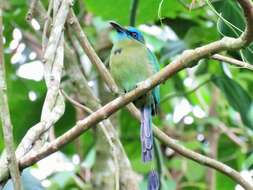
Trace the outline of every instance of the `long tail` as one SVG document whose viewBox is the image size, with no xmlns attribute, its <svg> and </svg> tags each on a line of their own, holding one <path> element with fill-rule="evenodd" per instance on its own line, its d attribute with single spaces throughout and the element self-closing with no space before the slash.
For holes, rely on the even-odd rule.
<svg viewBox="0 0 253 190">
<path fill-rule="evenodd" d="M 153 139 L 153 138 L 151 122 L 151 107 L 150 105 L 146 105 L 141 108 L 141 132 L 140 132 L 142 148 L 142 158 L 143 162 L 147 162 L 152 160 Z"/>
<path fill-rule="evenodd" d="M 154 171 L 152 171 L 149 173 L 148 180 L 148 190 L 158 190 L 159 188 L 160 187 L 158 174 Z"/>
</svg>

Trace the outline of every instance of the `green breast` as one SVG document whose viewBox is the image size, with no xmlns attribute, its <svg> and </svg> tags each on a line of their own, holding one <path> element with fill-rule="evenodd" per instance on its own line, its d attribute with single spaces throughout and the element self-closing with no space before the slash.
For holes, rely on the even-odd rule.
<svg viewBox="0 0 253 190">
<path fill-rule="evenodd" d="M 148 52 L 147 48 L 142 44 L 134 40 L 127 40 L 129 39 L 115 43 L 112 49 L 110 59 L 110 70 L 112 75 L 116 82 L 122 89 L 122 90 L 129 91 L 136 87 L 137 84 L 142 81 L 146 79 L 154 73 L 152 66 L 149 59 Z"/>
</svg>

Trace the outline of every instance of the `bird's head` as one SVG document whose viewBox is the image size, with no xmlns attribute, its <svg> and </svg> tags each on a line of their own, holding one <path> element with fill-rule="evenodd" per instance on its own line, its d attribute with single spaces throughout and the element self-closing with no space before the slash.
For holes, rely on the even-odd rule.
<svg viewBox="0 0 253 190">
<path fill-rule="evenodd" d="M 110 21 L 111 26 L 116 30 L 118 39 L 119 40 L 131 39 L 136 40 L 142 43 L 146 43 L 145 42 L 144 38 L 141 32 L 137 29 L 133 27 L 129 27 L 125 28 L 120 25 L 117 23 L 113 21 Z"/>
</svg>

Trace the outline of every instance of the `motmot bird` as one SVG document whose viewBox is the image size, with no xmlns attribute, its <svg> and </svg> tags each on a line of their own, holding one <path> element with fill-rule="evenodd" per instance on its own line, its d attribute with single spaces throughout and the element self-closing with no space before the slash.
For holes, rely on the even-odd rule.
<svg viewBox="0 0 253 190">
<path fill-rule="evenodd" d="M 154 54 L 149 50 L 145 44 L 144 38 L 141 32 L 137 29 L 133 27 L 129 27 L 125 28 L 121 26 L 115 22 L 110 22 L 110 23 L 117 33 L 115 42 L 113 43 L 113 47 L 111 51 L 109 67 L 112 75 L 119 87 L 125 92 L 130 91 L 137 87 L 140 83 L 159 71 L 159 64 Z M 140 133 L 142 148 L 142 160 L 145 162 L 152 160 L 153 139 L 152 128 L 152 114 L 156 114 L 158 110 L 158 105 L 160 100 L 159 87 L 160 86 L 156 86 L 152 91 L 145 94 L 134 101 L 135 105 L 140 109 L 141 113 L 141 129 Z"/>
</svg>

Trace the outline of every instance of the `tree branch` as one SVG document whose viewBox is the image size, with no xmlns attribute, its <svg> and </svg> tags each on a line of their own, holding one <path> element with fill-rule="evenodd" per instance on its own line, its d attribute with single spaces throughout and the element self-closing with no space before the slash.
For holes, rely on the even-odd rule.
<svg viewBox="0 0 253 190">
<path fill-rule="evenodd" d="M 102 130 L 110 146 L 111 146 L 113 157 L 114 162 L 115 166 L 115 190 L 119 190 L 119 165 L 116 150 L 117 152 L 117 150 L 112 140 L 111 136 L 107 130 L 105 125 L 102 122 L 97 125 L 102 129 Z M 74 100 L 70 97 L 62 90 L 61 91 L 62 95 L 71 103 L 75 106 L 82 109 L 83 110 L 88 113 L 91 114 L 94 112 L 89 108 L 85 106 Z"/>
<path fill-rule="evenodd" d="M 109 103 L 92 114 L 88 117 L 83 120 L 79 121 L 76 126 L 75 126 L 70 130 L 50 143 L 50 144 L 44 147 L 36 154 L 21 158 L 20 162 L 20 166 L 23 168 L 27 167 L 35 163 L 39 160 L 52 153 L 56 151 L 63 146 L 80 135 L 98 122 L 106 118 L 117 109 L 121 106 L 120 103 L 124 100 L 124 96 L 116 99 Z M 220 162 L 197 153 L 186 148 L 182 146 L 175 140 L 169 137 L 156 127 L 154 127 L 153 130 L 157 138 L 175 151 L 183 156 L 195 161 L 200 164 L 208 166 L 217 170 L 223 173 L 233 179 L 241 185 L 247 190 L 251 190 L 253 188 L 251 184 L 241 176 L 238 172 L 226 165 Z"/>
<path fill-rule="evenodd" d="M 237 171 L 226 165 L 220 162 L 202 155 L 194 152 L 178 144 L 178 142 L 171 138 L 167 136 L 163 133 L 157 131 L 157 138 L 158 138 L 162 141 L 168 146 L 175 151 L 181 155 L 185 157 L 195 161 L 200 164 L 205 165 L 214 169 L 221 172 L 227 176 L 231 178 L 241 185 L 246 189 L 244 190 L 251 190 L 253 187 L 249 182 L 240 175 Z M 158 130 L 159 129 L 155 128 L 154 131 Z"/>
<path fill-rule="evenodd" d="M 93 168 L 93 173 L 99 174 L 98 180 L 92 181 L 101 188 L 108 185 L 112 190 L 112 186 L 115 182 L 115 187 L 114 189 L 120 185 L 120 189 L 123 188 L 134 190 L 138 190 L 138 183 L 127 156 L 124 151 L 124 149 L 120 141 L 117 133 L 114 126 L 112 124 L 110 118 L 99 123 L 96 134 L 98 137 L 96 149 L 97 155 L 97 160 L 101 161 L 99 163 L 105 166 L 101 168 L 99 166 Z M 69 87 L 72 93 L 75 93 L 79 100 L 83 100 L 81 101 L 90 108 L 90 111 L 96 110 L 102 107 L 98 98 L 94 94 L 89 86 L 87 81 L 81 71 L 76 58 L 73 54 L 75 52 L 71 51 L 66 45 L 66 62 L 65 66 L 67 74 L 70 78 L 70 82 L 76 85 Z M 115 167 L 110 167 L 107 163 L 112 161 L 115 163 Z M 108 182 L 108 175 L 112 176 Z M 103 128 L 99 127 L 102 125 Z M 75 57 L 75 59 L 72 58 Z"/>
<path fill-rule="evenodd" d="M 50 22 L 50 17 L 51 19 L 50 15 L 52 10 L 53 4 L 53 0 L 50 0 L 49 3 L 49 4 L 46 16 L 46 20 L 44 24 L 42 38 L 42 51 L 44 55 L 47 43 L 47 34 L 49 27 L 48 29 Z"/>
<path fill-rule="evenodd" d="M 110 75 L 108 70 L 107 70 L 105 66 L 98 56 L 95 51 L 90 44 L 87 37 L 86 36 L 82 30 L 82 29 L 78 20 L 73 11 L 73 9 L 71 9 L 68 19 L 69 24 L 72 26 L 74 31 L 76 31 L 75 33 L 80 43 L 80 44 L 86 53 L 91 62 L 94 64 L 102 78 L 106 81 L 105 82 L 111 90 L 113 92 L 117 92 L 118 94 L 118 88 L 115 82 Z"/>
<path fill-rule="evenodd" d="M 220 131 L 216 128 L 214 128 L 212 124 L 207 124 L 208 130 L 207 140 L 209 144 L 209 150 L 207 154 L 210 158 L 217 159 L 217 149 L 220 136 Z M 212 90 L 211 100 L 210 105 L 208 111 L 208 117 L 215 117 L 217 114 L 216 110 L 218 101 L 220 96 L 219 91 L 215 86 Z M 215 190 L 216 188 L 216 172 L 210 168 L 208 168 L 206 174 L 206 181 L 208 189 L 209 190 Z"/>
<path fill-rule="evenodd" d="M 236 59 L 229 57 L 218 54 L 215 54 L 211 56 L 212 59 L 228 63 L 232 65 L 238 66 L 242 68 L 248 69 L 252 71 L 253 71 L 253 65 L 250 64 Z"/>
<path fill-rule="evenodd" d="M 73 99 L 68 95 L 66 93 L 62 88 L 60 91 L 60 92 L 64 97 L 64 98 L 70 102 L 70 103 L 79 108 L 85 111 L 86 113 L 91 114 L 94 112 L 89 108 L 85 106 Z"/>
<path fill-rule="evenodd" d="M 55 151 L 75 138 L 92 126 L 106 118 L 119 109 L 156 86 L 157 85 L 163 82 L 177 72 L 188 66 L 193 61 L 199 60 L 204 57 L 207 57 L 220 51 L 229 50 L 235 50 L 243 47 L 249 44 L 252 40 L 253 22 L 252 4 L 251 1 L 242 0 L 238 0 L 244 11 L 247 19 L 247 28 L 239 38 L 234 38 L 224 37 L 223 39 L 195 49 L 186 51 L 174 61 L 159 72 L 143 82 L 134 90 L 114 100 L 98 110 L 83 120 L 79 121 L 76 126 L 58 138 L 48 145 L 44 147 L 37 153 L 28 157 L 25 157 L 20 160 L 21 167 L 26 167 L 34 163 L 40 159 Z M 199 163 L 213 168 L 223 173 L 233 179 L 241 185 L 247 190 L 253 189 L 252 185 L 239 174 L 239 173 L 228 166 L 217 161 L 196 153 L 181 146 L 173 139 L 172 139 L 159 130 L 158 128 L 154 127 L 153 130 L 156 137 L 180 154 Z M 109 81 L 113 81 L 109 73 L 104 66 L 90 45 L 85 35 L 78 30 L 75 29 L 80 39 L 84 38 L 83 44 L 82 46 L 90 59 L 98 68 L 99 72 L 106 82 L 109 87 L 116 87 L 110 89 L 117 89 L 114 82 L 110 83 Z M 130 107 L 133 114 L 137 117 L 139 117 L 139 112 L 133 111 L 135 107 Z M 107 72 L 101 74 L 104 68 Z M 76 21 L 70 20 L 72 24 Z"/>
<path fill-rule="evenodd" d="M 64 37 L 63 34 L 63 30 L 67 15 L 68 15 L 69 9 L 71 3 L 70 0 L 64 0 L 58 10 L 54 10 L 57 12 L 49 39 L 48 44 L 44 53 L 45 69 L 44 76 L 47 88 L 47 92 L 43 106 L 41 116 L 41 121 L 30 129 L 22 140 L 17 149 L 16 153 L 19 157 L 24 155 L 31 150 L 33 144 L 40 138 L 41 134 L 48 130 L 61 116 L 64 112 L 65 106 L 63 98 L 59 93 L 59 89 L 61 78 L 63 66 L 63 55 L 64 57 L 63 48 Z"/>
<path fill-rule="evenodd" d="M 76 126 L 58 138 L 47 146 L 42 148 L 37 154 L 31 155 L 29 157 L 25 157 L 20 160 L 21 167 L 26 167 L 34 163 L 44 157 L 56 151 L 61 147 L 66 144 L 97 123 L 109 117 L 113 113 L 122 107 L 131 102 L 135 99 L 162 82 L 166 80 L 174 74 L 186 67 L 192 61 L 200 59 L 210 54 L 227 49 L 234 50 L 243 46 L 248 41 L 242 41 L 241 38 L 227 38 L 227 37 L 220 40 L 198 48 L 191 50 L 186 51 L 174 61 L 163 69 L 148 79 L 142 82 L 137 88 L 126 94 L 115 99 L 89 116 L 83 120 L 77 122 Z M 182 146 L 178 145 L 176 141 L 170 138 L 158 129 L 159 128 L 154 127 L 153 130 L 156 137 L 180 154 L 201 164 L 206 165 L 215 169 L 225 174 L 236 181 L 240 184 L 247 190 L 249 190 L 253 188 L 251 184 L 243 178 L 239 173 L 228 166 L 223 164 L 222 163 L 199 154 L 187 149 Z"/>
<path fill-rule="evenodd" d="M 6 76 L 5 69 L 4 57 L 3 36 L 3 21 L 2 16 L 3 14 L 1 4 L 0 7 L 0 117 L 2 125 L 4 140 L 6 151 L 7 163 L 15 190 L 21 190 L 22 186 L 18 164 L 16 159 L 14 143 L 14 139 L 12 131 L 13 127 L 12 126 L 9 109 L 8 103 L 7 92 Z"/>
<path fill-rule="evenodd" d="M 248 45 L 252 42 L 253 36 L 253 2 L 250 0 L 237 0 L 238 2 L 241 6 L 244 12 L 244 13 L 246 20 L 246 27 L 244 31 L 240 37 L 242 41 L 243 46 L 247 46 Z"/>
<path fill-rule="evenodd" d="M 40 139 L 42 134 L 47 131 L 48 131 L 61 116 L 64 112 L 65 106 L 63 98 L 59 93 L 59 86 L 61 78 L 63 63 L 63 57 L 64 53 L 63 48 L 64 37 L 63 32 L 64 25 L 66 20 L 71 3 L 71 0 L 64 0 L 61 4 L 57 13 L 50 36 L 47 48 L 44 55 L 45 67 L 45 79 L 47 88 L 48 88 L 46 97 L 43 106 L 41 117 L 41 121 L 29 129 L 21 141 L 16 151 L 17 158 L 21 157 L 28 153 L 32 148 L 34 149 L 39 148 L 45 139 Z M 6 177 L 6 167 L 5 162 L 0 162 L 0 181 Z M 33 13 L 37 16 L 37 11 Z M 41 5 L 38 1 L 38 8 L 40 4 Z"/>
</svg>

